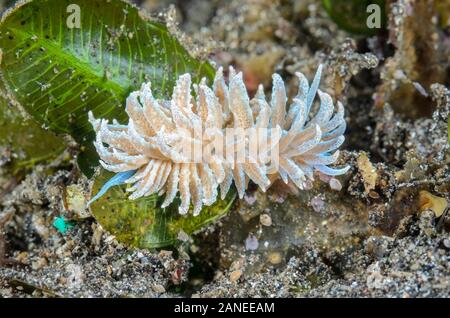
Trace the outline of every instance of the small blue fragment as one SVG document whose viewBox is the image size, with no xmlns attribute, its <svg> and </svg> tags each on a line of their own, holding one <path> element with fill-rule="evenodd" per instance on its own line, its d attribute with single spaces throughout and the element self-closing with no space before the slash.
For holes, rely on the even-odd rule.
<svg viewBox="0 0 450 318">
<path fill-rule="evenodd" d="M 99 192 L 88 202 L 87 206 L 88 206 L 95 201 L 105 194 L 109 188 L 110 188 L 116 185 L 120 185 L 122 184 L 128 179 L 132 176 L 133 176 L 136 171 L 137 170 L 129 170 L 131 171 L 120 172 L 115 175 L 103 185 Z"/>
<path fill-rule="evenodd" d="M 53 225 L 60 233 L 65 234 L 67 231 L 68 230 L 73 228 L 74 226 L 75 225 L 71 222 L 66 222 L 64 218 L 62 217 L 58 217 L 54 219 Z"/>
</svg>

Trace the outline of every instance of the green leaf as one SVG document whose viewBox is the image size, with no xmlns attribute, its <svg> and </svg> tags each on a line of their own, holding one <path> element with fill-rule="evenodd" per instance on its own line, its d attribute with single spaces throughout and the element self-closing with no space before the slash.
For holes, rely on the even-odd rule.
<svg viewBox="0 0 450 318">
<path fill-rule="evenodd" d="M 31 168 L 38 163 L 50 161 L 62 153 L 66 147 L 66 142 L 61 136 L 57 136 L 53 133 L 44 129 L 32 120 L 26 119 L 14 108 L 10 105 L 6 97 L 0 94 L 0 148 L 2 153 L 11 153 L 9 155 L 11 162 L 8 163 L 11 167 L 13 175 L 18 175 Z"/>
<path fill-rule="evenodd" d="M 127 116 L 124 110 L 125 99 L 131 91 L 138 89 L 143 82 L 151 81 L 155 96 L 162 98 L 170 95 L 176 79 L 180 74 L 189 72 L 197 83 L 203 76 L 211 80 L 215 72 L 209 63 L 195 60 L 167 30 L 166 26 L 156 21 L 149 21 L 136 7 L 121 0 L 32 0 L 20 4 L 5 14 L 0 25 L 0 47 L 2 51 L 1 71 L 8 91 L 39 124 L 43 124 L 54 132 L 71 134 L 84 150 L 79 161 L 80 166 L 87 175 L 98 162 L 98 158 L 92 148 L 93 131 L 87 120 L 87 112 L 91 109 L 96 117 L 116 119 L 120 122 L 127 122 Z M 80 28 L 69 28 L 67 21 L 72 22 L 76 12 L 69 10 L 78 4 L 80 11 Z"/>
<path fill-rule="evenodd" d="M 191 215 L 187 215 L 183 216 L 178 213 L 178 202 L 175 202 L 165 209 L 159 208 L 163 198 L 156 195 L 145 197 L 135 200 L 128 200 L 125 186 L 115 186 L 109 190 L 105 195 L 93 203 L 90 207 L 92 213 L 105 229 L 114 234 L 119 241 L 132 246 L 149 249 L 162 247 L 176 244 L 178 240 L 178 234 L 181 230 L 187 234 L 190 235 L 200 230 L 207 225 L 210 224 L 226 214 L 234 201 L 236 196 L 234 190 L 231 189 L 225 200 L 219 200 L 211 206 L 203 208 L 199 216 L 195 217 Z M 114 174 L 102 169 L 95 180 L 93 187 L 92 194 L 97 194 L 102 185 L 111 178 Z"/>
<path fill-rule="evenodd" d="M 385 29 L 387 21 L 387 17 L 385 9 L 386 5 L 386 0 L 322 0 L 324 7 L 331 19 L 342 29 L 352 33 L 370 35 L 376 34 L 380 29 L 370 28 L 367 25 L 367 19 L 371 13 L 367 11 L 367 7 L 371 4 L 377 4 L 381 10 L 381 27 Z"/>
</svg>

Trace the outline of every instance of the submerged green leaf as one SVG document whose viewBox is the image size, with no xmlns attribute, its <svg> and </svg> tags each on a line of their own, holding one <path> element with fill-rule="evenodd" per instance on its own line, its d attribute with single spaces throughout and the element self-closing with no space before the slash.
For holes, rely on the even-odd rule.
<svg viewBox="0 0 450 318">
<path fill-rule="evenodd" d="M 44 129 L 39 125 L 30 119 L 24 119 L 18 110 L 9 105 L 7 98 L 0 94 L 0 152 L 7 157 L 8 163 L 11 167 L 14 175 L 18 174 L 33 167 L 35 164 L 52 160 L 62 153 L 66 147 L 66 142 L 61 136 L 57 136 L 53 133 Z"/>
<path fill-rule="evenodd" d="M 165 209 L 159 208 L 163 198 L 156 195 L 149 196 L 134 200 L 128 200 L 125 185 L 110 188 L 106 194 L 91 204 L 90 208 L 92 213 L 105 229 L 114 234 L 119 241 L 132 246 L 143 248 L 158 248 L 171 245 L 176 244 L 178 240 L 178 234 L 182 231 L 189 235 L 201 230 L 205 226 L 210 224 L 226 214 L 234 201 L 236 196 L 234 190 L 231 189 L 225 200 L 219 200 L 211 206 L 203 208 L 199 216 L 183 215 L 178 214 L 178 202 L 175 202 Z M 98 193 L 103 184 L 112 178 L 114 174 L 103 170 L 97 176 L 92 191 L 93 194 Z"/>
<path fill-rule="evenodd" d="M 367 24 L 367 20 L 371 13 L 367 11 L 368 6 L 372 4 L 378 5 L 380 9 L 380 16 L 381 28 L 385 28 L 387 23 L 387 17 L 385 9 L 386 4 L 386 0 L 322 0 L 324 7 L 331 19 L 342 29 L 352 33 L 360 34 L 373 35 L 380 30 L 376 28 L 370 28 Z"/>
<path fill-rule="evenodd" d="M 203 76 L 211 80 L 215 72 L 209 63 L 196 60 L 184 49 L 176 38 L 169 33 L 165 25 L 145 18 L 135 6 L 120 0 L 31 0 L 20 4 L 5 14 L 0 25 L 0 47 L 2 51 L 1 71 L 8 91 L 38 123 L 43 124 L 54 132 L 71 134 L 81 145 L 84 151 L 80 157 L 80 166 L 87 175 L 98 162 L 98 157 L 92 147 L 93 131 L 87 119 L 87 112 L 91 109 L 96 117 L 116 119 L 120 122 L 124 122 L 128 119 L 124 109 L 125 100 L 131 91 L 138 89 L 142 83 L 148 81 L 152 81 L 152 90 L 157 97 L 169 97 L 176 78 L 181 74 L 189 72 L 192 76 L 194 82 L 198 82 Z M 75 24 L 79 7 L 80 26 Z"/>
</svg>

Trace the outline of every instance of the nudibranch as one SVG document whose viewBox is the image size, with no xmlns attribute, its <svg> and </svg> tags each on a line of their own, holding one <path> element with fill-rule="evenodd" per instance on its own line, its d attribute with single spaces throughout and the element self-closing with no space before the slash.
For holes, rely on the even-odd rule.
<svg viewBox="0 0 450 318">
<path fill-rule="evenodd" d="M 131 183 L 129 200 L 153 194 L 166 195 L 161 207 L 167 207 L 179 193 L 180 201 L 179 212 L 186 215 L 192 206 L 193 215 L 199 215 L 203 205 L 212 205 L 219 195 L 224 198 L 233 182 L 241 199 L 244 195 L 250 179 L 264 191 L 277 179 L 293 184 L 300 189 L 304 189 L 307 179 L 313 180 L 315 171 L 331 176 L 344 175 L 350 167 L 337 168 L 329 167 L 338 160 L 340 146 L 343 142 L 346 126 L 343 103 L 338 102 L 336 111 L 330 94 L 318 90 L 322 69 L 320 65 L 311 84 L 302 73 L 296 73 L 299 83 L 298 92 L 288 107 L 285 84 L 279 74 L 274 74 L 271 98 L 268 102 L 260 85 L 254 98 L 249 98 L 242 75 L 230 67 L 228 85 L 225 81 L 222 68 L 218 68 L 211 88 L 202 80 L 198 85 L 192 84 L 190 74 L 181 75 L 177 80 L 170 100 L 157 99 L 152 95 L 151 83 L 144 83 L 140 90 L 131 93 L 126 102 L 126 111 L 129 117 L 128 124 L 110 123 L 105 119 L 96 119 L 90 111 L 89 119 L 96 134 L 94 145 L 100 157 L 100 163 L 105 169 L 118 174 L 107 184 Z M 317 93 L 319 98 L 319 107 L 314 116 L 309 116 Z"/>
</svg>

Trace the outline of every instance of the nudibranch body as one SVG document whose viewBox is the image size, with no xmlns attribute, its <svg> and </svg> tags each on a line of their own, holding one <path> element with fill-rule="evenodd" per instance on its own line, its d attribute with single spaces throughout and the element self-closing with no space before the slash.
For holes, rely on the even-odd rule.
<svg viewBox="0 0 450 318">
<path fill-rule="evenodd" d="M 332 176 L 344 174 L 350 167 L 338 168 L 329 167 L 338 159 L 340 146 L 344 141 L 345 123 L 343 106 L 339 101 L 335 112 L 332 97 L 318 89 L 322 69 L 320 65 L 310 86 L 304 74 L 296 73 L 299 81 L 299 89 L 288 109 L 286 89 L 280 75 L 274 74 L 271 101 L 267 101 L 261 85 L 253 99 L 249 98 L 241 73 L 236 73 L 231 67 L 227 86 L 221 67 L 217 72 L 211 89 L 204 79 L 199 85 L 192 85 L 190 74 L 184 74 L 178 78 L 170 100 L 159 100 L 153 96 L 150 83 L 143 84 L 140 90 L 131 93 L 126 102 L 126 111 L 129 117 L 128 125 L 121 125 L 116 122 L 110 123 L 104 119 L 97 119 L 89 112 L 89 119 L 96 133 L 95 146 L 100 157 L 100 163 L 107 170 L 118 173 L 116 179 L 133 185 L 127 189 L 132 192 L 129 198 L 134 199 L 156 193 L 165 197 L 162 207 L 168 206 L 179 193 L 181 201 L 179 212 L 185 215 L 193 205 L 193 214 L 198 216 L 203 205 L 212 205 L 219 195 L 224 198 L 233 182 L 242 199 L 250 179 L 264 191 L 277 179 L 281 178 L 286 183 L 292 183 L 300 189 L 304 189 L 306 180 L 313 180 L 315 171 Z M 309 115 L 317 92 L 321 105 L 313 118 Z"/>
</svg>

